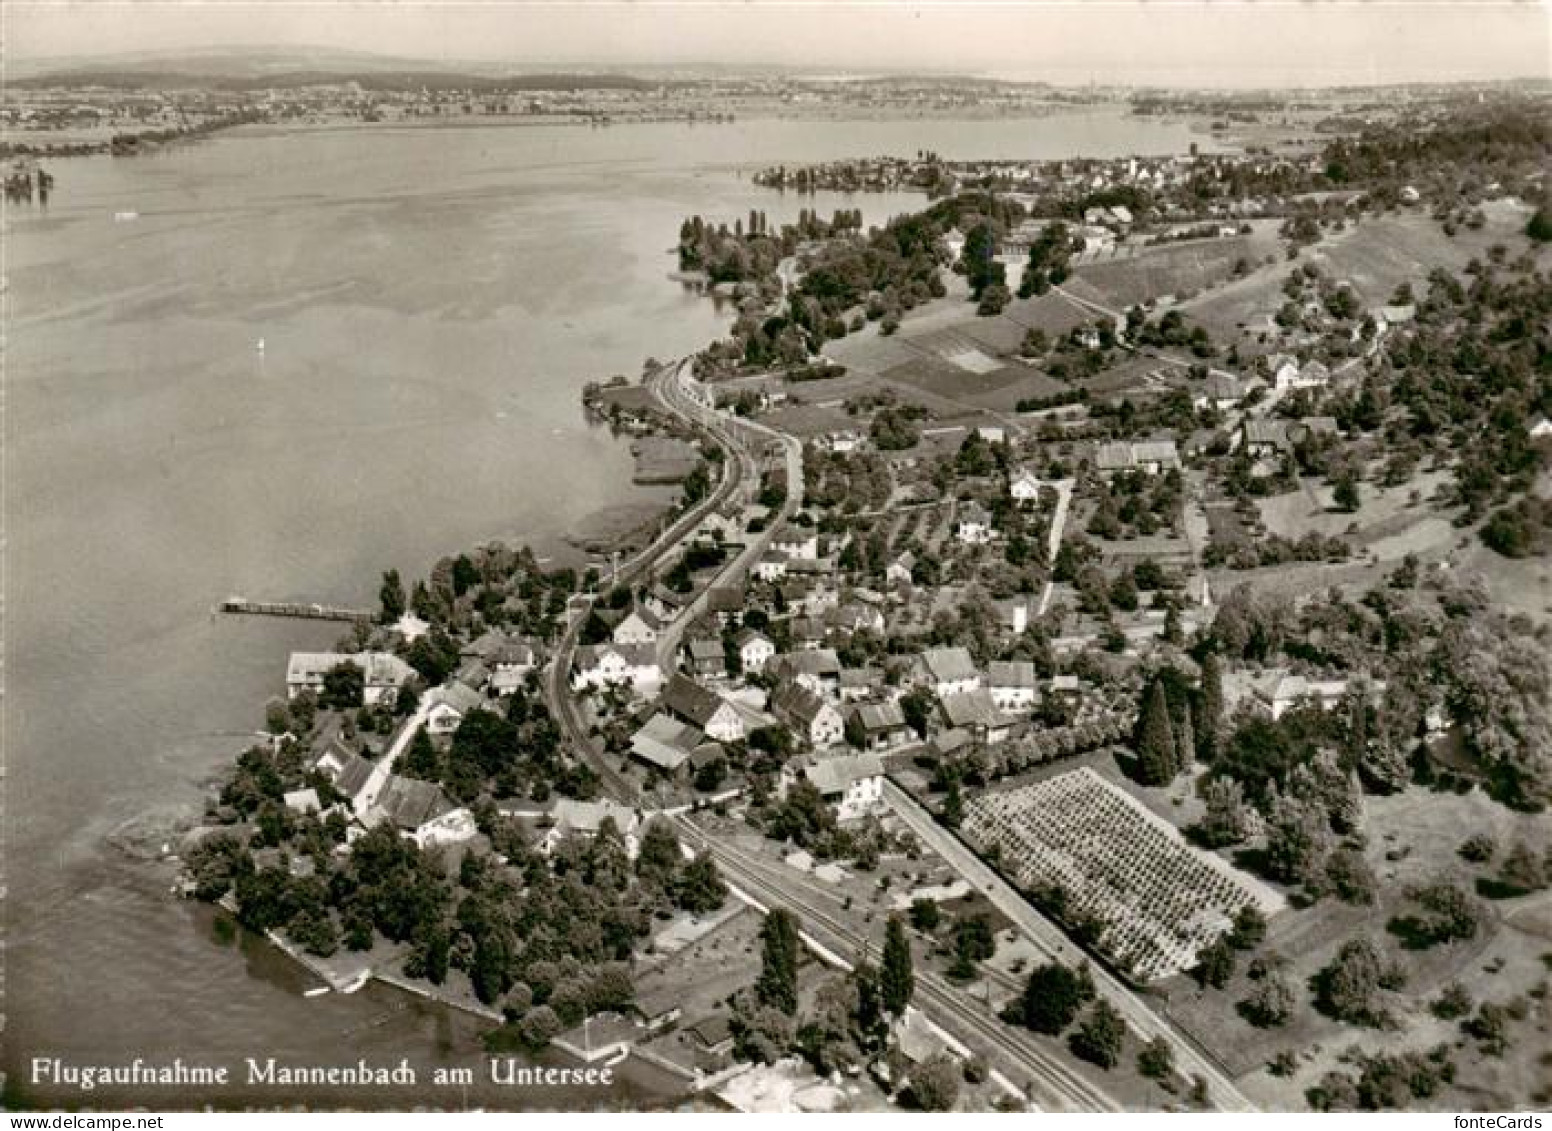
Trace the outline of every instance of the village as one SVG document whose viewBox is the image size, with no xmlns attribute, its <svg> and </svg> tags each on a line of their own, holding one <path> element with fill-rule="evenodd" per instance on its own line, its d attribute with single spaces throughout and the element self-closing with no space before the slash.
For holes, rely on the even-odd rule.
<svg viewBox="0 0 1552 1131">
<path fill-rule="evenodd" d="M 882 232 L 815 220 L 797 234 L 686 223 L 680 260 L 769 264 L 729 283 L 742 312 L 728 342 L 586 392 L 590 412 L 672 454 L 685 497 L 643 548 L 561 572 L 498 544 L 449 559 L 411 589 L 385 575 L 380 610 L 334 652 L 293 654 L 264 748 L 246 755 L 191 863 L 190 892 L 222 898 L 342 990 L 373 974 L 488 1015 L 502 1040 L 591 1060 L 629 1056 L 737 1107 L 791 1109 L 1388 1106 L 1460 1102 L 1463 1072 L 1503 1106 L 1546 1100 L 1528 1033 L 1545 1032 L 1548 935 L 1546 569 L 1533 500 L 1544 497 L 1552 404 L 1523 311 L 1546 311 L 1546 240 L 1534 235 L 1546 167 L 1508 161 L 1466 202 L 1402 171 L 1360 193 L 1255 195 L 1283 169 L 1209 160 L 1210 177 L 1253 189 L 1179 212 L 1180 190 L 1204 174 L 1187 160 L 1120 164 L 1023 194 L 935 181 L 944 200 Z M 317 888 L 321 872 L 357 876 L 362 845 L 436 896 L 420 924 Z M 626 910 L 589 906 L 569 951 L 529 913 L 496 911 L 497 892 L 531 911 L 578 884 L 613 886 Z M 1111 175 L 1146 184 L 1161 202 L 1119 203 Z M 1397 1037 L 1394 1052 L 1368 1055 L 1354 1043 L 1380 1025 Z M 1440 374 L 1441 357 L 1481 379 L 1478 394 Z M 853 266 L 864 253 L 891 266 L 858 284 Z M 1485 318 L 1497 336 L 1491 361 L 1470 327 Z M 770 356 L 807 335 L 799 365 Z"/>
</svg>

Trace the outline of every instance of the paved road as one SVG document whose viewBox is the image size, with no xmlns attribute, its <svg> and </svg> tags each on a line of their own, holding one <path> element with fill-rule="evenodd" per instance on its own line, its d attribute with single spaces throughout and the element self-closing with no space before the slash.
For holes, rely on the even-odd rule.
<svg viewBox="0 0 1552 1131">
<path fill-rule="evenodd" d="M 793 438 L 753 422 L 740 420 L 705 406 L 699 398 L 705 394 L 690 383 L 687 360 L 663 365 L 645 381 L 664 409 L 702 432 L 724 452 L 722 480 L 708 497 L 675 522 L 641 553 L 621 566 L 615 583 L 631 585 L 680 553 L 704 518 L 758 483 L 758 467 L 752 449 L 753 436 L 763 436 L 782 444 L 786 455 L 788 482 L 787 500 L 765 530 L 749 539 L 745 547 L 712 581 L 709 589 L 736 575 L 763 553 L 777 530 L 801 502 L 804 488 L 801 444 Z M 545 682 L 546 700 L 577 755 L 599 775 L 605 793 L 630 805 L 640 798 L 635 784 L 593 748 L 588 726 L 570 690 L 570 679 L 580 631 L 592 607 L 591 598 L 579 604 L 559 642 Z M 705 607 L 705 589 L 664 628 L 658 643 L 659 661 L 667 668 L 673 668 L 676 650 L 686 628 Z"/>
<path fill-rule="evenodd" d="M 885 779 L 884 799 L 927 846 L 944 858 L 957 873 L 985 895 L 1027 937 L 1050 958 L 1075 966 L 1085 957 L 1057 926 L 1034 909 L 1030 903 L 935 819 L 923 806 L 892 781 Z M 1211 1104 L 1225 1111 L 1255 1111 L 1255 1107 L 1221 1068 L 1198 1050 L 1190 1040 L 1157 1016 L 1141 999 L 1108 972 L 1091 964 L 1096 985 L 1144 1040 L 1163 1035 L 1175 1049 L 1177 1067 L 1186 1074 L 1198 1074 L 1208 1082 Z"/>
<path fill-rule="evenodd" d="M 382 757 L 377 760 L 365 785 L 357 797 L 354 808 L 358 817 L 364 819 L 375 804 L 399 759 L 415 735 L 425 723 L 431 705 L 427 696 L 423 695 L 414 712 L 394 737 L 389 747 Z"/>
</svg>

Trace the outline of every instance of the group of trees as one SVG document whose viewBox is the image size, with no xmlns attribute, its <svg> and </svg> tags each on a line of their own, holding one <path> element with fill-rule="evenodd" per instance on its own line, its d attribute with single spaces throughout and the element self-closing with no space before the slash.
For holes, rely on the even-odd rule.
<svg viewBox="0 0 1552 1131">
<path fill-rule="evenodd" d="M 1068 275 L 1068 264 L 1076 242 L 1063 222 L 1058 221 L 1046 225 L 1029 247 L 1028 260 L 1021 278 L 1018 295 L 1021 299 L 1046 293 L 1050 288 L 1065 281 Z"/>
<path fill-rule="evenodd" d="M 879 967 L 861 961 L 849 974 L 835 976 L 819 985 L 806 1009 L 799 1004 L 798 975 L 800 943 L 797 918 L 786 908 L 770 910 L 761 927 L 761 969 L 754 987 L 734 996 L 733 1025 L 737 1053 L 743 1058 L 768 1063 L 795 1052 L 823 1074 L 859 1069 L 870 1060 L 881 1057 L 888 1065 L 891 1084 L 905 1087 L 907 1097 L 919 1110 L 950 1111 L 957 1101 L 960 1080 L 984 1077 L 984 1069 L 940 1055 L 911 1066 L 890 1041 L 891 1022 L 903 1017 L 914 995 L 915 983 L 911 946 L 904 922 L 894 915 L 889 918 Z"/>
<path fill-rule="evenodd" d="M 563 749 L 560 730 L 538 691 L 521 687 L 505 699 L 504 709 L 477 708 L 467 713 L 454 732 L 445 750 L 439 750 L 423 729 L 415 735 L 406 751 L 401 771 L 406 776 L 440 783 L 454 799 L 468 803 L 482 796 L 501 798 L 521 797 L 542 801 L 555 793 L 586 800 L 597 795 L 597 776 L 587 767 L 570 759 Z"/>
<path fill-rule="evenodd" d="M 1203 659 L 1200 681 L 1195 684 L 1179 669 L 1169 665 L 1155 672 L 1144 691 L 1132 743 L 1136 754 L 1131 770 L 1140 783 L 1163 786 L 1188 769 L 1198 757 L 1210 762 L 1218 758 L 1225 724 L 1221 666 L 1216 653 L 1209 652 Z"/>
</svg>

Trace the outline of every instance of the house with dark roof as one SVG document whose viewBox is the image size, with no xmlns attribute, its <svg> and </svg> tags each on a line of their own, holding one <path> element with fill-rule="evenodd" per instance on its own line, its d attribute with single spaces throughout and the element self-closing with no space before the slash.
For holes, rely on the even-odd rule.
<svg viewBox="0 0 1552 1131">
<path fill-rule="evenodd" d="M 836 650 L 829 648 L 813 647 L 785 654 L 776 658 L 771 669 L 777 678 L 796 682 L 819 694 L 831 693 L 839 687 L 841 666 Z"/>
<path fill-rule="evenodd" d="M 375 767 L 373 763 L 348 749 L 336 741 L 330 744 L 315 762 L 313 768 L 327 779 L 336 791 L 346 798 L 352 808 L 357 808 L 359 800 L 365 796 L 372 781 Z"/>
<path fill-rule="evenodd" d="M 952 729 L 964 730 L 984 745 L 996 745 L 1006 740 L 1010 733 L 1012 722 L 997 706 L 989 691 L 983 687 L 971 691 L 952 694 L 941 697 L 941 711 L 947 726 Z"/>
<path fill-rule="evenodd" d="M 745 610 L 746 596 L 742 586 L 722 586 L 709 589 L 706 594 L 705 601 L 707 612 L 717 617 L 724 625 L 741 620 Z"/>
<path fill-rule="evenodd" d="M 993 701 L 1001 711 L 1025 711 L 1033 708 L 1037 693 L 1037 680 L 1034 665 L 1031 661 L 994 661 L 989 664 L 986 681 L 986 687 Z"/>
<path fill-rule="evenodd" d="M 873 752 L 888 751 L 909 743 L 916 737 L 915 732 L 907 725 L 901 706 L 896 702 L 889 701 L 878 703 L 859 703 L 850 709 L 850 732 L 854 738 L 860 738 L 862 749 Z"/>
<path fill-rule="evenodd" d="M 744 717 L 733 705 L 714 692 L 679 673 L 673 673 L 663 691 L 661 701 L 662 707 L 675 717 L 698 728 L 711 738 L 721 742 L 735 742 L 743 739 L 747 733 Z"/>
<path fill-rule="evenodd" d="M 857 702 L 872 699 L 885 687 L 885 676 L 883 671 L 875 666 L 861 668 L 845 668 L 840 671 L 836 691 L 842 703 Z"/>
<path fill-rule="evenodd" d="M 614 644 L 627 645 L 652 644 L 656 642 L 663 628 L 662 621 L 643 605 L 637 605 L 612 629 L 611 638 Z"/>
<path fill-rule="evenodd" d="M 814 749 L 823 750 L 840 743 L 844 737 L 844 719 L 836 708 L 819 695 L 795 682 L 784 682 L 772 693 L 770 704 L 775 715 Z"/>
<path fill-rule="evenodd" d="M 1287 423 L 1280 420 L 1256 419 L 1247 419 L 1242 426 L 1242 434 L 1244 447 L 1247 454 L 1255 458 L 1276 456 L 1290 449 Z"/>
<path fill-rule="evenodd" d="M 726 657 L 721 640 L 713 638 L 696 638 L 689 641 L 686 645 L 691 670 L 697 678 L 722 679 L 728 675 Z"/>
</svg>

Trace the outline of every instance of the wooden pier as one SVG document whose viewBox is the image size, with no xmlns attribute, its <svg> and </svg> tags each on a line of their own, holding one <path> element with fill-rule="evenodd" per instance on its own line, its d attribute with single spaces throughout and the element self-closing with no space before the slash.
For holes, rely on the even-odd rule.
<svg viewBox="0 0 1552 1131">
<path fill-rule="evenodd" d="M 231 596 L 220 603 L 218 611 L 229 614 L 270 616 L 355 623 L 371 623 L 377 619 L 377 614 L 372 611 L 330 606 L 314 603 L 253 601 L 239 596 Z"/>
</svg>

